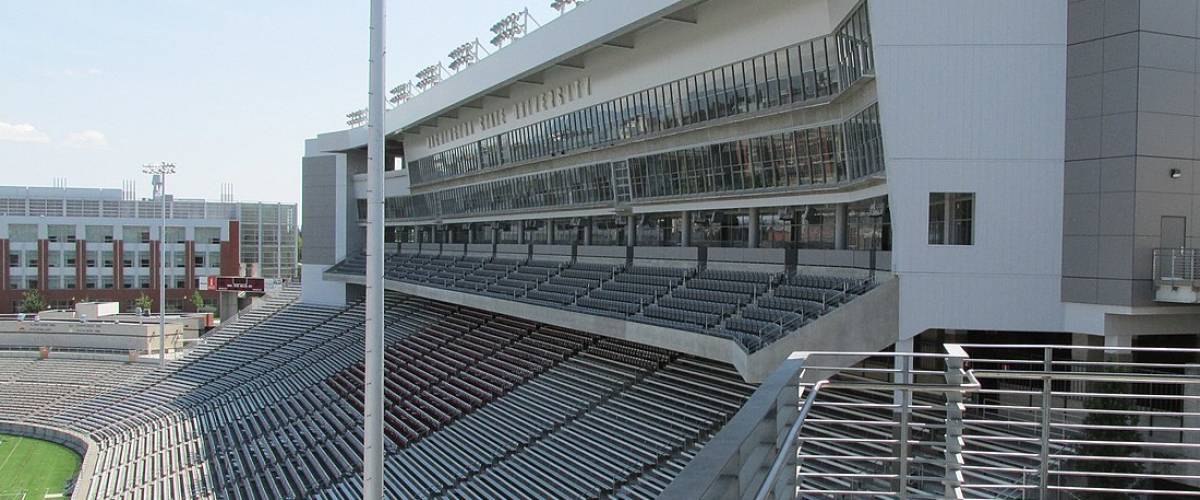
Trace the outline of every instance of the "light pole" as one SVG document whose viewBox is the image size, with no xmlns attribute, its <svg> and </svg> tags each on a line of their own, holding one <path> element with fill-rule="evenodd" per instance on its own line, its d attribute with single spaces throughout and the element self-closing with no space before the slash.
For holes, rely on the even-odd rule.
<svg viewBox="0 0 1200 500">
<path fill-rule="evenodd" d="M 154 188 L 161 201 L 161 219 L 159 237 L 159 275 L 160 343 L 160 367 L 165 365 L 165 331 L 166 275 L 166 255 L 165 246 L 166 242 L 165 233 L 167 216 L 166 209 L 165 179 L 167 174 L 174 174 L 176 166 L 172 163 L 162 162 L 157 165 L 149 164 L 143 166 L 143 172 L 152 175 Z"/>
<path fill-rule="evenodd" d="M 366 302 L 364 323 L 365 371 L 364 375 L 363 500 L 380 500 L 384 499 L 383 480 L 384 438 L 383 434 L 384 412 L 384 388 L 383 379 L 384 363 L 383 286 L 384 216 L 385 122 L 385 0 L 370 0 L 370 45 L 367 124 L 368 129 L 367 238 L 367 256 L 365 290 Z"/>
</svg>

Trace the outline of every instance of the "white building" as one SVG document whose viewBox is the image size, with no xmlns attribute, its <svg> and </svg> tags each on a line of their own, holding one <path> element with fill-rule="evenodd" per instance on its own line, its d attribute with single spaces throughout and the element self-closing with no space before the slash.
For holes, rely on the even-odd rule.
<svg viewBox="0 0 1200 500">
<path fill-rule="evenodd" d="M 766 271 L 809 270 L 854 277 L 873 265 L 894 277 L 895 297 L 871 328 L 903 349 L 916 337 L 975 332 L 971 338 L 1127 345 L 1132 342 L 1195 345 L 1200 328 L 1194 249 L 1200 246 L 1200 178 L 1197 2 L 931 0 L 918 2 L 870 0 L 593 0 L 387 112 L 386 126 L 393 167 L 386 175 L 388 235 L 405 252 L 477 256 L 522 255 Z M 323 133 L 307 141 L 304 162 L 304 300 L 338 303 L 357 290 L 323 271 L 362 249 L 366 127 Z M 1156 281 L 1154 254 L 1159 248 L 1174 266 Z M 428 285 L 395 288 L 458 301 Z"/>
<path fill-rule="evenodd" d="M 6 255 L 6 264 L 0 267 L 0 312 L 11 312 L 27 290 L 38 290 L 53 306 L 64 307 L 85 299 L 121 301 L 127 306 L 141 294 L 157 297 L 158 275 L 158 245 L 165 241 L 167 266 L 165 284 L 168 289 L 168 307 L 186 307 L 199 284 L 209 276 L 236 275 L 251 272 L 267 278 L 289 278 L 297 274 L 298 229 L 295 204 L 248 202 L 215 202 L 167 197 L 166 235 L 159 235 L 162 199 L 136 199 L 119 189 L 18 187 L 0 186 L 0 254 Z M 216 294 L 205 292 L 211 302 L 216 300 Z"/>
</svg>

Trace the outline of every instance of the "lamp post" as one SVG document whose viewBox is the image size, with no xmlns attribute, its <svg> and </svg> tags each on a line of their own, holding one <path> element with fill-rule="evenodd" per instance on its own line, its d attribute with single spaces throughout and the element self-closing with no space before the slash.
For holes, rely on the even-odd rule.
<svg viewBox="0 0 1200 500">
<path fill-rule="evenodd" d="M 161 213 L 159 239 L 159 302 L 160 316 L 159 320 L 160 326 L 160 367 L 165 365 L 165 318 L 166 286 L 165 281 L 166 277 L 165 246 L 166 242 L 165 233 L 167 216 L 166 209 L 165 179 L 166 175 L 175 173 L 176 166 L 172 163 L 162 162 L 156 165 L 148 164 L 143 166 L 143 173 L 151 174 L 155 191 L 161 201 Z"/>
<path fill-rule="evenodd" d="M 384 229 L 385 109 L 385 0 L 370 0 L 370 44 L 367 127 L 368 143 L 367 222 L 364 338 L 364 372 L 363 500 L 382 500 L 384 496 L 383 483 L 384 435 L 383 431 L 384 417 L 384 314 L 383 265 Z M 433 71 L 441 71 L 440 62 Z"/>
</svg>

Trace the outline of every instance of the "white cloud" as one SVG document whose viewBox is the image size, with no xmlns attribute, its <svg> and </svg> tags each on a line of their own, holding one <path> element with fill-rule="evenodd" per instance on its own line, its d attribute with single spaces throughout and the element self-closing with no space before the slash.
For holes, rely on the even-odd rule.
<svg viewBox="0 0 1200 500">
<path fill-rule="evenodd" d="M 0 141 L 27 143 L 49 143 L 50 139 L 48 135 L 38 130 L 32 124 L 12 124 L 4 122 L 0 122 Z"/>
<path fill-rule="evenodd" d="M 106 136 L 101 132 L 94 130 L 85 130 L 80 132 L 70 133 L 63 139 L 63 144 L 69 147 L 78 148 L 87 148 L 102 149 L 108 147 L 108 142 Z"/>
</svg>

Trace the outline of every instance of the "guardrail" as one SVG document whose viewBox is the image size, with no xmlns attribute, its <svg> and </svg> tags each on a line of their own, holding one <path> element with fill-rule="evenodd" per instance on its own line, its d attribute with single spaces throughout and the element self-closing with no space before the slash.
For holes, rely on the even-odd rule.
<svg viewBox="0 0 1200 500">
<path fill-rule="evenodd" d="M 671 498 L 785 498 L 876 497 L 919 498 L 1036 498 L 1200 496 L 1200 349 L 1109 348 L 1088 346 L 945 344 L 939 353 L 797 353 L 782 367 L 751 397 L 751 402 L 703 449 L 667 491 Z M 761 411 L 762 401 L 794 401 L 796 420 L 770 434 L 763 425 L 778 422 Z M 865 358 L 851 368 L 838 368 L 837 358 Z M 796 394 L 781 394 L 781 387 L 796 387 Z M 781 384 L 779 377 L 793 377 L 795 385 Z M 764 443 L 789 443 L 767 448 Z"/>
<path fill-rule="evenodd" d="M 1153 270 L 1156 284 L 1175 286 L 1200 286 L 1200 248 L 1159 248 L 1153 250 Z"/>
</svg>

